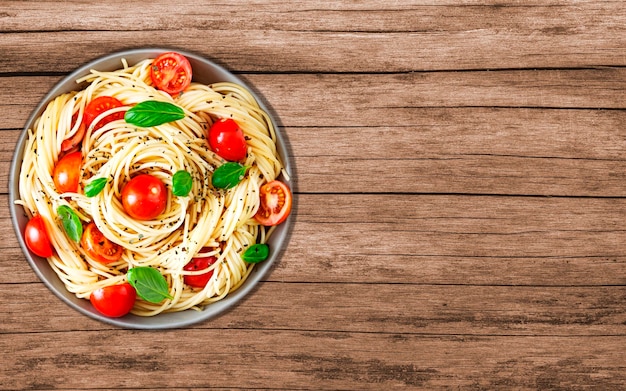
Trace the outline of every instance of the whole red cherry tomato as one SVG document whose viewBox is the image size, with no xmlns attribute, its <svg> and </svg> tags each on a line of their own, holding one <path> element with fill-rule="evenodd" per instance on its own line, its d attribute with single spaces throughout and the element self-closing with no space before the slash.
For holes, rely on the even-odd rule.
<svg viewBox="0 0 626 391">
<path fill-rule="evenodd" d="M 41 257 L 49 257 L 53 255 L 54 249 L 49 239 L 45 225 L 44 219 L 39 215 L 36 215 L 30 219 L 26 225 L 24 232 L 24 239 L 26 244 L 30 251 Z"/>
<path fill-rule="evenodd" d="M 161 214 L 165 210 L 167 203 L 168 192 L 162 181 L 152 175 L 146 174 L 141 174 L 134 177 L 123 187 L 121 195 L 123 207 L 127 214 L 138 220 L 152 220 Z"/>
<path fill-rule="evenodd" d="M 90 301 L 92 304 L 99 312 L 108 317 L 120 317 L 129 313 L 133 308 L 136 298 L 136 291 L 128 282 L 117 285 L 108 286 L 94 290 L 90 296 Z"/>
<path fill-rule="evenodd" d="M 80 178 L 80 171 L 82 163 L 82 156 L 80 151 L 76 151 L 68 154 L 62 157 L 56 164 L 53 170 L 53 181 L 58 192 L 60 193 L 71 192 L 77 192 Z"/>
<path fill-rule="evenodd" d="M 219 119 L 211 126 L 208 132 L 208 138 L 209 144 L 213 151 L 221 157 L 229 161 L 240 161 L 245 159 L 247 151 L 247 145 L 244 134 L 237 123 L 234 120 L 230 119 Z"/>
</svg>

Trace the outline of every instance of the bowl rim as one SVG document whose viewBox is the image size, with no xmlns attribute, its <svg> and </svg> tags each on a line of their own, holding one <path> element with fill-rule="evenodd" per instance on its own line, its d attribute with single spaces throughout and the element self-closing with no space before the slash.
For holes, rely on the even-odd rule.
<svg viewBox="0 0 626 391">
<path fill-rule="evenodd" d="M 75 310 L 93 319 L 122 328 L 150 330 L 182 328 L 203 322 L 223 314 L 239 303 L 255 289 L 262 278 L 266 275 L 281 256 L 285 249 L 290 235 L 293 218 L 293 214 L 275 230 L 269 239 L 271 251 L 268 259 L 256 265 L 244 283 L 236 290 L 230 293 L 223 299 L 207 306 L 201 312 L 190 309 L 184 311 L 160 314 L 150 317 L 144 317 L 130 314 L 117 318 L 106 317 L 95 310 L 87 299 L 80 299 L 67 290 L 46 259 L 33 254 L 26 246 L 23 236 L 23 228 L 26 218 L 23 207 L 15 202 L 19 197 L 18 183 L 24 146 L 29 128 L 51 100 L 62 93 L 80 89 L 80 85 L 76 83 L 77 79 L 89 73 L 93 69 L 108 71 L 122 68 L 122 59 L 138 57 L 136 61 L 128 61 L 129 67 L 142 59 L 153 58 L 161 53 L 174 51 L 187 57 L 192 64 L 192 68 L 200 66 L 211 70 L 214 75 L 225 79 L 216 81 L 232 81 L 245 87 L 257 101 L 260 107 L 265 110 L 275 129 L 277 140 L 277 151 L 289 178 L 280 177 L 293 189 L 293 176 L 286 141 L 276 122 L 274 114 L 266 106 L 263 100 L 251 86 L 222 66 L 198 54 L 176 48 L 156 47 L 146 47 L 113 52 L 93 59 L 81 65 L 58 81 L 44 96 L 30 114 L 18 138 L 10 165 L 9 178 L 9 205 L 11 220 L 20 246 L 25 257 L 33 271 L 49 290 L 62 301 Z M 103 65 L 117 63 L 117 68 L 103 67 Z M 51 280 L 51 272 L 56 280 Z M 73 84 L 75 88 L 67 88 Z"/>
</svg>

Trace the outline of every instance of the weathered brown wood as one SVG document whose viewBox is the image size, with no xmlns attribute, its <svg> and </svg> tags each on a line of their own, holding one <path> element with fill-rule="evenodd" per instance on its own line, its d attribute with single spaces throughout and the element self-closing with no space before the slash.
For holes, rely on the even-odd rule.
<svg viewBox="0 0 626 391">
<path fill-rule="evenodd" d="M 386 333 L 428 335 L 499 336 L 583 336 L 624 335 L 623 324 L 626 318 L 623 308 L 626 292 L 621 286 L 554 287 L 434 285 L 407 282 L 402 284 L 377 284 L 347 283 L 330 286 L 326 283 L 284 283 L 272 281 L 261 283 L 257 289 L 233 310 L 221 316 L 193 326 L 201 329 L 284 330 L 306 330 L 312 332 Z M 11 284 L 0 292 L 0 317 L 4 320 L 0 327 L 0 334 L 53 332 L 71 325 L 72 330 L 102 330 L 116 328 L 88 318 L 68 307 L 39 283 Z M 289 305 L 284 304 L 284 297 L 290 297 Z M 44 324 L 40 323 L 42 318 L 49 320 Z"/>
<path fill-rule="evenodd" d="M 299 192 L 389 192 L 562 195 L 585 196 L 623 196 L 626 169 L 622 154 L 626 141 L 621 135 L 626 116 L 624 110 L 612 110 L 623 105 L 622 68 L 590 71 L 538 72 L 534 71 L 474 72 L 460 74 L 434 73 L 419 75 L 374 75 L 366 82 L 353 75 L 327 75 L 320 77 L 305 75 L 280 75 L 276 85 L 268 75 L 247 75 L 269 102 L 291 147 Z M 0 78 L 0 94 L 7 94 L 0 107 L 8 113 L 3 126 L 15 128 L 22 126 L 43 92 L 58 79 L 46 77 Z M 3 139 L 0 152 L 0 165 L 8 169 L 17 133 L 11 130 Z M 560 102 L 579 108 L 574 110 L 525 108 L 519 106 L 553 106 Z M 328 94 L 332 90 L 337 99 L 331 110 L 327 109 Z M 586 96 L 575 92 L 581 82 L 590 87 Z M 497 107 L 472 107 L 478 99 Z M 385 95 L 383 89 L 387 87 L 399 93 Z M 305 105 L 292 105 L 292 98 L 301 101 Z M 344 170 L 348 167 L 358 167 L 356 176 L 354 170 Z M 564 94 L 580 94 L 567 98 L 565 102 Z M 559 77 L 559 86 L 550 80 Z M 507 81 L 512 78 L 518 78 L 514 84 Z M 17 84 L 23 89 L 8 88 Z M 452 97 L 448 90 L 457 91 Z M 593 107 L 609 109 L 596 111 Z M 423 93 L 423 99 L 414 98 Z"/>
<path fill-rule="evenodd" d="M 258 2 L 245 6 L 224 3 L 219 5 L 181 2 L 173 13 L 165 2 L 146 7 L 138 3 L 116 1 L 103 4 L 53 4 L 62 18 L 49 18 L 50 2 L 39 2 L 23 8 L 17 1 L 2 1 L 0 23 L 0 46 L 5 50 L 0 60 L 0 72 L 68 71 L 86 59 L 122 49 L 141 46 L 167 46 L 182 47 L 207 55 L 235 70 L 274 72 L 278 71 L 351 72 L 518 68 L 551 67 L 585 67 L 603 65 L 624 65 L 623 51 L 626 47 L 624 25 L 625 11 L 620 2 L 537 2 L 532 6 L 515 2 L 493 4 L 488 2 L 465 5 L 454 3 L 424 4 L 420 2 L 391 5 L 374 1 L 340 4 L 325 2 L 313 5 L 306 3 Z M 37 51 L 45 52 L 46 56 L 33 56 Z M 19 64 L 14 58 L 30 59 Z"/>
<path fill-rule="evenodd" d="M 626 199 L 460 196 L 301 194 L 296 199 L 293 230 L 285 253 L 268 279 L 274 281 L 336 283 L 384 283 L 558 286 L 621 285 L 626 277 L 625 261 L 626 235 L 623 222 L 626 218 Z M 36 281 L 14 241 L 0 242 L 0 250 L 12 255 L 10 260 L 0 264 L 0 283 Z M 0 217 L 0 236 L 13 238 L 15 234 L 5 207 Z M 0 205 L 6 205 L 8 196 L 0 196 Z"/>
<path fill-rule="evenodd" d="M 560 387 L 618 389 L 623 383 L 623 363 L 626 358 L 623 347 L 623 336 L 572 337 L 498 336 L 479 337 L 399 334 L 391 333 L 316 332 L 293 330 L 195 330 L 191 329 L 147 334 L 120 330 L 74 333 L 71 340 L 67 340 L 68 333 L 40 333 L 32 335 L 29 342 L 16 346 L 7 335 L 0 339 L 0 349 L 11 352 L 0 369 L 0 376 L 5 380 L 0 389 L 97 389 L 102 388 L 125 389 L 166 389 L 177 387 L 209 387 L 243 389 L 259 388 L 280 389 L 350 389 L 378 390 L 389 387 L 408 389 L 459 387 L 493 389 L 513 388 L 525 390 Z"/>
<path fill-rule="evenodd" d="M 496 4 L 486 1 L 460 5 L 455 1 L 440 1 L 434 4 L 413 0 L 390 4 L 381 3 L 376 0 L 337 3 L 329 0 L 317 1 L 313 4 L 296 0 L 289 5 L 279 1 L 252 2 L 244 6 L 230 3 L 212 4 L 200 4 L 187 0 L 180 0 L 176 9 L 168 9 L 167 19 L 157 10 L 170 4 L 164 0 L 151 2 L 151 7 L 144 7 L 138 4 L 115 0 L 104 3 L 83 4 L 69 3 L 59 4 L 52 0 L 34 2 L 25 8 L 20 1 L 2 0 L 2 32 L 23 31 L 30 25 L 32 30 L 55 32 L 65 30 L 98 30 L 123 29 L 142 31 L 176 29 L 196 27 L 210 30 L 219 29 L 249 29 L 253 27 L 290 31 L 308 30 L 313 31 L 358 31 L 381 32 L 389 31 L 406 32 L 435 30 L 440 32 L 451 31 L 465 31 L 469 29 L 534 29 L 555 25 L 552 29 L 544 28 L 545 32 L 559 33 L 563 35 L 577 26 L 580 31 L 583 26 L 603 32 L 607 28 L 621 28 L 621 8 L 619 2 L 611 1 L 600 2 L 589 0 L 579 1 L 574 5 L 566 1 L 527 1 L 523 4 L 513 1 L 502 1 Z M 52 4 L 67 17 L 62 20 L 54 21 L 47 17 Z M 187 11 L 194 8 L 193 14 Z"/>
<path fill-rule="evenodd" d="M 625 383 L 626 279 L 626 137 L 626 9 L 622 1 L 436 1 L 283 2 L 272 0 L 215 3 L 158 0 L 153 2 L 0 1 L 0 292 L 0 390 L 187 390 L 212 389 L 323 390 L 386 389 L 557 390 L 622 389 Z M 20 249 L 8 214 L 8 170 L 18 132 L 39 100 L 63 75 L 91 59 L 117 50 L 144 46 L 173 47 L 197 52 L 237 73 L 261 95 L 273 111 L 288 142 L 296 193 L 293 231 L 284 254 L 251 295 L 224 315 L 185 329 L 151 332 L 124 330 L 87 318 L 63 304 L 36 278 Z"/>
<path fill-rule="evenodd" d="M 267 75 L 263 74 L 247 74 L 241 75 L 262 97 L 276 114 L 281 125 L 288 126 L 328 127 L 332 126 L 353 127 L 411 126 L 429 121 L 446 120 L 446 114 L 441 112 L 423 114 L 422 110 L 430 108 L 478 108 L 479 115 L 486 108 L 522 108 L 553 109 L 537 115 L 544 117 L 554 115 L 564 119 L 558 122 L 562 133 L 566 125 L 576 126 L 576 117 L 563 117 L 569 115 L 577 115 L 579 111 L 573 110 L 567 114 L 556 112 L 565 109 L 624 109 L 626 100 L 626 68 L 604 68 L 589 70 L 509 71 L 439 72 L 395 74 L 357 75 L 326 74 L 322 75 L 298 74 Z M 17 76 L 13 77 L 0 77 L 0 110 L 7 113 L 2 125 L 2 129 L 21 128 L 33 109 L 47 92 L 61 78 L 41 76 Z M 623 124 L 623 114 L 599 113 L 600 117 L 615 115 Z M 456 115 L 466 115 L 466 120 L 473 121 L 467 110 Z M 519 111 L 520 115 L 527 116 L 528 111 Z"/>
</svg>

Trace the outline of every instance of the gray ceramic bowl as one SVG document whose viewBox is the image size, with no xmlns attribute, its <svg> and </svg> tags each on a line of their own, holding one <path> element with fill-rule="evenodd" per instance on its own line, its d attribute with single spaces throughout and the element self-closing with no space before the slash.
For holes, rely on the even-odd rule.
<svg viewBox="0 0 626 391">
<path fill-rule="evenodd" d="M 106 71 L 118 69 L 122 66 L 121 59 L 125 58 L 130 66 L 145 58 L 154 58 L 159 54 L 172 49 L 148 48 L 117 52 L 92 61 L 78 68 L 53 87 L 34 110 L 26 123 L 17 143 L 10 170 L 9 188 L 11 216 L 18 240 L 31 267 L 46 286 L 57 296 L 71 307 L 88 316 L 119 327 L 142 329 L 163 329 L 183 327 L 207 320 L 230 309 L 251 291 L 269 270 L 286 245 L 292 219 L 291 217 L 278 227 L 268 242 L 272 250 L 269 258 L 262 263 L 258 264 L 242 287 L 219 302 L 209 305 L 202 311 L 189 310 L 181 312 L 160 314 L 152 317 L 141 317 L 130 314 L 120 318 L 107 318 L 96 311 L 87 300 L 80 299 L 66 290 L 63 284 L 45 259 L 39 257 L 29 251 L 23 239 L 23 232 L 27 221 L 22 207 L 13 203 L 19 198 L 18 181 L 21 162 L 28 129 L 45 108 L 48 102 L 58 95 L 83 88 L 76 83 L 77 79 L 89 73 L 91 69 Z M 222 81 L 234 82 L 246 86 L 243 81 L 223 68 L 206 59 L 192 53 L 176 50 L 188 58 L 192 66 L 194 81 L 206 84 Z M 286 168 L 287 172 L 291 173 L 285 142 L 277 127 L 278 151 Z M 253 93 L 262 107 L 267 111 L 261 100 Z M 285 182 L 292 188 L 290 181 Z M 275 128 L 277 123 L 273 120 Z"/>
</svg>

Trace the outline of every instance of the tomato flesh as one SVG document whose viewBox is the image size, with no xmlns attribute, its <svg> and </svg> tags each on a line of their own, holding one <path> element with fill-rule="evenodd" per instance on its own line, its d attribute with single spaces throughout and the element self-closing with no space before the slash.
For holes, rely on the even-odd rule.
<svg viewBox="0 0 626 391">
<path fill-rule="evenodd" d="M 217 258 L 213 256 L 203 257 L 193 258 L 183 269 L 186 271 L 193 271 L 202 270 L 207 268 L 216 262 Z M 185 275 L 184 280 L 185 284 L 194 287 L 200 288 L 204 288 L 207 284 L 213 275 L 213 270 L 212 270 L 205 273 L 197 275 Z"/>
<path fill-rule="evenodd" d="M 78 151 L 64 155 L 56 164 L 53 170 L 53 181 L 58 192 L 60 193 L 73 192 L 77 192 L 80 178 L 80 171 L 82 163 L 82 153 Z"/>
<path fill-rule="evenodd" d="M 24 232 L 24 240 L 29 250 L 41 257 L 49 257 L 53 255 L 54 249 L 49 239 L 43 218 L 39 215 L 36 215 L 27 222 Z"/>
<path fill-rule="evenodd" d="M 109 110 L 123 106 L 122 102 L 115 98 L 110 96 L 100 96 L 89 102 L 85 108 L 83 119 L 83 122 L 88 129 L 97 116 Z M 93 129 L 95 130 L 99 129 L 110 122 L 124 118 L 124 111 L 113 113 L 106 116 L 100 120 L 95 124 Z"/>
<path fill-rule="evenodd" d="M 208 132 L 208 136 L 209 144 L 213 151 L 221 157 L 229 161 L 240 161 L 246 158 L 247 151 L 247 145 L 244 134 L 237 123 L 231 119 L 220 119 L 211 126 Z"/>
<path fill-rule="evenodd" d="M 82 120 L 77 131 L 72 138 L 67 139 L 62 142 L 61 149 L 62 152 L 67 152 L 72 150 L 77 147 L 81 142 L 84 137 L 86 130 L 85 122 Z M 76 122 L 78 114 L 74 114 L 72 118 L 72 122 L 71 127 L 73 128 Z"/>
<path fill-rule="evenodd" d="M 108 286 L 94 290 L 90 296 L 90 301 L 96 310 L 108 317 L 120 317 L 129 313 L 133 308 L 136 298 L 136 291 L 128 282 L 117 285 Z"/>
<path fill-rule="evenodd" d="M 152 175 L 146 174 L 141 174 L 134 177 L 123 187 L 121 195 L 123 207 L 127 214 L 138 220 L 152 220 L 161 214 L 165 210 L 167 203 L 168 192 L 162 181 Z"/>
<path fill-rule="evenodd" d="M 121 246 L 111 241 L 103 235 L 101 231 L 97 228 L 96 224 L 92 221 L 84 228 L 80 243 L 82 248 L 83 248 L 90 258 L 104 264 L 118 261 L 122 256 L 124 250 Z"/>
<path fill-rule="evenodd" d="M 187 58 L 180 54 L 175 52 L 167 52 L 160 55 L 153 60 L 150 73 L 152 82 L 155 87 L 172 95 L 178 94 L 186 89 L 190 85 L 192 78 L 192 68 Z"/>
<path fill-rule="evenodd" d="M 260 205 L 258 210 L 254 217 L 261 225 L 268 226 L 273 226 L 284 222 L 290 213 L 292 204 L 292 193 L 287 185 L 280 181 L 275 180 L 261 186 L 260 191 Z"/>
</svg>

